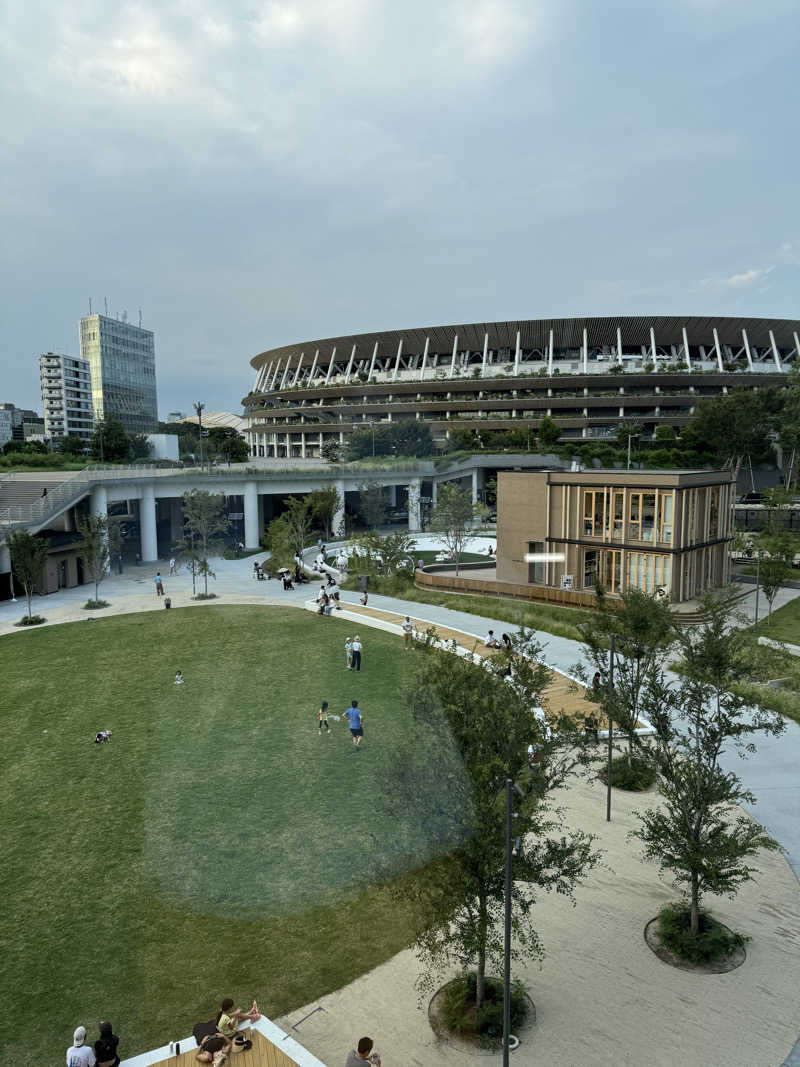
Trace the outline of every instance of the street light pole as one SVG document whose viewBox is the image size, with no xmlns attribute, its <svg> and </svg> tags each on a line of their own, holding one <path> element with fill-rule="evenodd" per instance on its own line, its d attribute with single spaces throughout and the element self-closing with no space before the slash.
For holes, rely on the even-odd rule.
<svg viewBox="0 0 800 1067">
<path fill-rule="evenodd" d="M 760 582 L 760 550 L 757 550 L 756 555 L 757 564 L 756 577 L 756 588 L 755 611 L 754 625 L 757 625 L 759 614 L 759 604 Z"/>
<path fill-rule="evenodd" d="M 512 852 L 513 830 L 512 796 L 513 782 L 509 777 L 506 781 L 506 859 L 505 882 L 505 920 L 504 943 L 504 989 L 503 1022 L 503 1067 L 509 1067 L 510 1040 L 510 964 L 511 942 L 511 905 L 512 883 Z"/>
<path fill-rule="evenodd" d="M 607 702 L 608 734 L 607 773 L 607 793 L 606 816 L 607 821 L 611 822 L 612 759 L 613 755 L 613 724 L 611 712 L 611 700 L 613 692 L 614 680 L 615 635 L 611 633 L 610 640 L 609 682 Z"/>
<path fill-rule="evenodd" d="M 205 406 L 205 402 L 195 402 L 193 405 L 197 414 L 199 431 L 200 453 L 200 468 L 203 469 L 203 441 L 202 418 L 202 412 Z"/>
<path fill-rule="evenodd" d="M 637 438 L 641 435 L 637 434 L 629 434 L 627 444 L 627 469 L 630 470 L 631 464 L 631 441 L 633 437 Z"/>
</svg>

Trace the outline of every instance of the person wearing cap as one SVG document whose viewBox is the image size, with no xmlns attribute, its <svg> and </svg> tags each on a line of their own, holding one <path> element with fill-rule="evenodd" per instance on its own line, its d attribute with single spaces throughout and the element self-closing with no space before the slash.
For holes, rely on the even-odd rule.
<svg viewBox="0 0 800 1067">
<path fill-rule="evenodd" d="M 66 1055 L 66 1063 L 67 1067 L 95 1067 L 96 1059 L 93 1051 L 91 1047 L 85 1044 L 86 1036 L 86 1030 L 84 1026 L 79 1026 L 74 1030 L 73 1043 L 67 1050 Z"/>
</svg>

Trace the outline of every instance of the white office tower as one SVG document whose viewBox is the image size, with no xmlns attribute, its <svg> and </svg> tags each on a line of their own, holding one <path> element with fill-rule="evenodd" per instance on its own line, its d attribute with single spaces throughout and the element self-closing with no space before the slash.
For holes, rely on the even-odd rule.
<svg viewBox="0 0 800 1067">
<path fill-rule="evenodd" d="M 48 352 L 39 356 L 42 401 L 46 436 L 51 438 L 75 436 L 89 442 L 94 427 L 90 366 L 86 360 L 56 353 Z"/>
</svg>

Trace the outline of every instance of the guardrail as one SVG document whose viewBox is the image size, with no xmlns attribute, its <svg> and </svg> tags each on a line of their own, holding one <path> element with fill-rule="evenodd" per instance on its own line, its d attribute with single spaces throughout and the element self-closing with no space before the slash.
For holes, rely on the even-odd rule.
<svg viewBox="0 0 800 1067">
<path fill-rule="evenodd" d="M 417 570 L 415 574 L 415 584 L 420 587 L 492 596 L 505 596 L 517 599 L 548 602 L 567 606 L 592 608 L 596 606 L 596 601 L 593 593 L 549 587 L 542 587 L 484 579 L 474 579 L 438 574 Z"/>
</svg>

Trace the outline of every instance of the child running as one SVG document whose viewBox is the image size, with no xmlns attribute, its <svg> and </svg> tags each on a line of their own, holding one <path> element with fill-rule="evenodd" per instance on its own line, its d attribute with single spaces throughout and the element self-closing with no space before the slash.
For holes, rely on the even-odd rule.
<svg viewBox="0 0 800 1067">
<path fill-rule="evenodd" d="M 357 700 L 352 700 L 351 706 L 344 714 L 349 719 L 351 735 L 356 752 L 360 750 L 360 745 L 363 738 L 363 719 L 361 710 L 359 709 Z"/>
<path fill-rule="evenodd" d="M 326 731 L 326 735 L 330 737 L 330 729 L 328 721 L 328 701 L 323 701 L 318 712 L 318 726 L 319 736 L 322 736 L 323 725 Z"/>
</svg>

